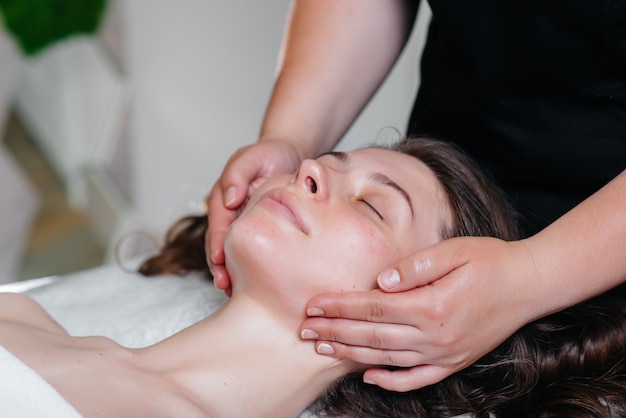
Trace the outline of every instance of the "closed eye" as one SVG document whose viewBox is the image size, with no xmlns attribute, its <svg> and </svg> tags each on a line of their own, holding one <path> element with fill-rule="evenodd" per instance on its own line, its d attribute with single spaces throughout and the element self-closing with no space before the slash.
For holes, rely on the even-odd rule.
<svg viewBox="0 0 626 418">
<path fill-rule="evenodd" d="M 358 199 L 359 201 L 363 203 L 372 211 L 382 220 L 384 220 L 384 219 L 381 213 L 371 204 L 366 200 L 362 199 Z"/>
</svg>

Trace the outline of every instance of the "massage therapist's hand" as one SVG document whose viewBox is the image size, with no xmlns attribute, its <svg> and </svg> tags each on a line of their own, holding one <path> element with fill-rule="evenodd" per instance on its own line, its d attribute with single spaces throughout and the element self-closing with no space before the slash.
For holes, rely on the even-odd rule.
<svg viewBox="0 0 626 418">
<path fill-rule="evenodd" d="M 523 241 L 506 242 L 492 238 L 463 237 L 443 241 L 401 261 L 383 272 L 378 279 L 380 289 L 367 292 L 322 295 L 311 300 L 307 306 L 308 317 L 301 326 L 301 334 L 303 338 L 316 340 L 316 350 L 322 354 L 351 359 L 364 364 L 398 366 L 404 367 L 394 371 L 373 367 L 365 372 L 364 380 L 389 390 L 407 391 L 433 384 L 468 366 L 493 349 L 525 324 L 541 316 L 538 312 L 531 312 L 537 303 L 532 299 L 540 292 L 535 264 L 529 258 Z"/>
<path fill-rule="evenodd" d="M 209 266 L 213 274 L 215 286 L 230 294 L 230 279 L 225 267 L 225 260 L 223 248 L 226 230 L 236 218 L 250 196 L 267 178 L 277 174 L 293 173 L 300 162 L 300 157 L 295 147 L 286 141 L 272 140 L 265 140 L 252 145 L 242 147 L 233 154 L 227 163 L 220 177 L 213 187 L 206 201 L 209 220 L 209 225 L 206 237 L 206 251 L 208 256 Z"/>
</svg>

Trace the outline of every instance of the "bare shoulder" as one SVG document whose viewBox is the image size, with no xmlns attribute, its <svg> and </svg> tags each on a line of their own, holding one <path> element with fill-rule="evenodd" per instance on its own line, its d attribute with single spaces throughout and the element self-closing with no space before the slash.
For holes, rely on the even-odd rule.
<svg viewBox="0 0 626 418">
<path fill-rule="evenodd" d="M 0 322 L 6 322 L 30 326 L 55 333 L 67 334 L 65 330 L 34 300 L 26 295 L 14 293 L 0 293 Z"/>
</svg>

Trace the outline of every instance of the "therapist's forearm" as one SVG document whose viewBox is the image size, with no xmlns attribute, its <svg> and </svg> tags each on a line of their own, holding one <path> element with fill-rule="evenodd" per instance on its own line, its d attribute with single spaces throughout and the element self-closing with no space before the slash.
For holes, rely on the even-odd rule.
<svg viewBox="0 0 626 418">
<path fill-rule="evenodd" d="M 399 55 L 410 33 L 415 17 L 417 1 L 400 0 L 300 0 L 294 2 L 283 42 L 277 79 L 261 130 L 260 141 L 277 139 L 291 141 L 299 151 L 302 158 L 309 158 L 331 149 L 342 137 L 385 78 Z"/>
<path fill-rule="evenodd" d="M 540 316 L 554 312 L 599 294 L 626 281 L 626 169 L 607 185 L 541 232 L 525 240 L 539 276 L 529 278 L 535 286 L 536 290 L 534 303 Z"/>
</svg>

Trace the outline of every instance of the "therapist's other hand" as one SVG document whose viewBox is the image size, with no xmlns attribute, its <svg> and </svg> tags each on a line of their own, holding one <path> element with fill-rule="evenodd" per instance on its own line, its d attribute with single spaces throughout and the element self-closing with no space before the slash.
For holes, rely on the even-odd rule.
<svg viewBox="0 0 626 418">
<path fill-rule="evenodd" d="M 537 305 L 541 291 L 528 277 L 536 277 L 536 265 L 529 258 L 523 241 L 507 242 L 492 238 L 462 237 L 443 241 L 401 261 L 383 272 L 378 279 L 380 289 L 368 292 L 320 295 L 307 304 L 308 319 L 303 322 L 300 330 L 302 338 L 316 340 L 316 349 L 319 353 L 341 358 L 348 358 L 367 365 L 382 365 L 403 367 L 392 371 L 379 367 L 369 368 L 364 375 L 365 381 L 393 391 L 407 391 L 433 384 L 468 366 L 496 347 L 522 326 L 538 317 L 532 306 Z"/>
<path fill-rule="evenodd" d="M 230 279 L 225 267 L 224 240 L 226 231 L 232 222 L 236 219 L 248 198 L 267 178 L 277 174 L 293 173 L 301 160 L 294 146 L 286 141 L 274 140 L 266 140 L 252 145 L 242 147 L 233 154 L 226 164 L 221 176 L 215 184 L 206 200 L 209 222 L 205 243 L 208 264 L 212 272 L 215 286 L 230 295 Z"/>
</svg>

